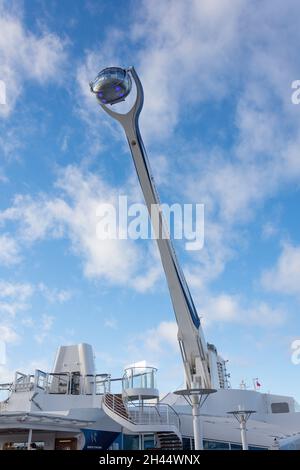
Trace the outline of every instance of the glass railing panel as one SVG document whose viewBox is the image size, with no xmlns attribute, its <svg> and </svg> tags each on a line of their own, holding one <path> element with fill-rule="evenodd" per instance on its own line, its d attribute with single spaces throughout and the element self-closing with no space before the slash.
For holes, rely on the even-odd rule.
<svg viewBox="0 0 300 470">
<path fill-rule="evenodd" d="M 47 392 L 51 394 L 67 394 L 69 391 L 69 374 L 67 373 L 62 373 L 60 374 L 48 374 L 47 379 Z"/>
<path fill-rule="evenodd" d="M 46 390 L 47 386 L 47 373 L 44 372 L 40 370 L 36 370 L 35 380 L 35 384 L 37 387 L 41 389 Z"/>
<path fill-rule="evenodd" d="M 175 411 L 169 406 L 165 404 L 152 404 L 154 405 L 132 406 L 128 406 L 128 413 L 131 419 L 137 424 L 152 424 L 173 425 L 179 429 L 180 425 L 179 417 Z"/>
<path fill-rule="evenodd" d="M 110 383 L 110 375 L 106 374 L 97 374 L 95 377 L 95 391 L 96 395 L 102 395 L 106 393 L 109 393 L 111 388 Z"/>
<path fill-rule="evenodd" d="M 132 367 L 126 369 L 124 374 L 123 381 L 123 389 L 134 388 L 151 389 L 156 388 L 156 375 L 157 369 L 150 367 Z"/>
</svg>

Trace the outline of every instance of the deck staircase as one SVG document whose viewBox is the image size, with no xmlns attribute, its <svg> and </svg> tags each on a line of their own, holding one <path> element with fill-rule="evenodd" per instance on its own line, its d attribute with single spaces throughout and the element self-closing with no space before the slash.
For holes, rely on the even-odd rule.
<svg viewBox="0 0 300 470">
<path fill-rule="evenodd" d="M 102 404 L 102 408 L 107 415 L 116 422 L 129 431 L 135 433 L 153 433 L 156 435 L 157 447 L 161 449 L 179 450 L 182 449 L 182 440 L 180 430 L 180 423 L 178 415 L 173 408 L 166 404 L 147 404 L 142 407 L 125 404 L 121 394 L 106 393 L 103 397 Z"/>
</svg>

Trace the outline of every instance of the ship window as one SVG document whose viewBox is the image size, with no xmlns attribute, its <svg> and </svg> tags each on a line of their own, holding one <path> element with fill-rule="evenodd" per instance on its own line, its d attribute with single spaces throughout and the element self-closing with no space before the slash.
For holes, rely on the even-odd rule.
<svg viewBox="0 0 300 470">
<path fill-rule="evenodd" d="M 154 436 L 153 434 L 145 435 L 144 433 L 143 438 L 143 449 L 154 449 L 155 447 Z"/>
<path fill-rule="evenodd" d="M 271 404 L 271 407 L 272 413 L 289 413 L 289 404 L 286 402 L 275 402 Z"/>
<path fill-rule="evenodd" d="M 230 449 L 233 450 L 242 450 L 242 446 L 241 444 L 231 443 L 230 444 Z"/>
<path fill-rule="evenodd" d="M 125 450 L 138 450 L 139 448 L 139 435 L 130 435 L 124 434 L 123 439 L 123 445 Z"/>
<path fill-rule="evenodd" d="M 204 440 L 203 443 L 203 448 L 207 450 L 229 450 L 229 444 L 228 442 L 214 441 Z"/>
<path fill-rule="evenodd" d="M 251 451 L 261 451 L 268 450 L 267 448 L 263 447 L 253 446 L 249 445 L 248 449 Z"/>
</svg>

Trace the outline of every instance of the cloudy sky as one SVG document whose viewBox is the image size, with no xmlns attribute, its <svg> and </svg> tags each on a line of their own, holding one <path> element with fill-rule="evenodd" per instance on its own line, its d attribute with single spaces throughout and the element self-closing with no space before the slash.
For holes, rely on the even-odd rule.
<svg viewBox="0 0 300 470">
<path fill-rule="evenodd" d="M 252 379 L 258 377 L 263 391 L 294 395 L 299 399 L 300 367 L 292 363 L 292 343 L 299 338 L 300 269 L 299 190 L 300 168 L 300 107 L 292 103 L 292 81 L 300 79 L 299 24 L 300 5 L 297 0 L 248 1 L 244 0 L 165 0 L 7 1 L 0 0 L 0 78 L 6 87 L 6 104 L 0 104 L 0 332 L 2 352 L 1 380 L 6 380 L 15 369 L 51 368 L 57 346 L 86 341 L 94 346 L 98 371 L 120 376 L 126 364 L 143 360 L 160 368 L 159 382 L 161 390 L 175 389 L 183 384 L 182 364 L 176 340 L 177 330 L 165 280 L 154 241 L 100 240 L 96 237 L 97 209 L 100 203 L 115 202 L 119 195 L 127 195 L 133 203 L 141 200 L 140 190 L 122 130 L 103 113 L 90 93 L 88 84 L 103 67 L 135 65 L 144 85 L 145 103 L 141 119 L 141 128 L 162 201 L 168 203 L 203 203 L 205 207 L 205 244 L 201 251 L 186 252 L 183 241 L 176 241 L 176 247 L 198 309 L 206 337 L 228 361 L 232 387 L 238 387 L 242 379 L 252 388 Z M 6 362 L 2 351 L 6 343 Z"/>
</svg>

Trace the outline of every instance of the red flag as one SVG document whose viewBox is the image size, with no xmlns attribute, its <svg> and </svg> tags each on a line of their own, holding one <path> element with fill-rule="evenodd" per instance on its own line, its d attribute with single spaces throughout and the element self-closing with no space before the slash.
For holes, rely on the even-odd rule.
<svg viewBox="0 0 300 470">
<path fill-rule="evenodd" d="M 257 388 L 261 387 L 261 385 L 258 381 L 257 379 L 256 381 L 256 387 L 259 387 Z"/>
</svg>

